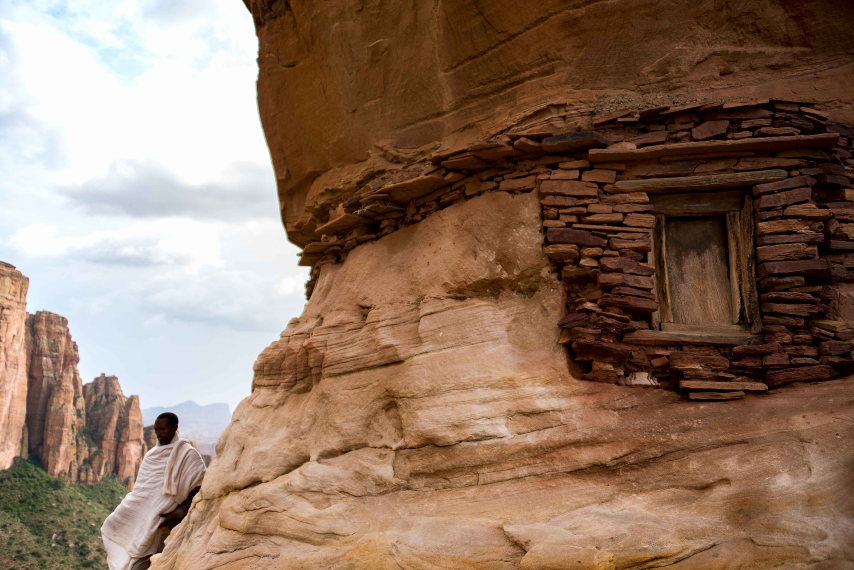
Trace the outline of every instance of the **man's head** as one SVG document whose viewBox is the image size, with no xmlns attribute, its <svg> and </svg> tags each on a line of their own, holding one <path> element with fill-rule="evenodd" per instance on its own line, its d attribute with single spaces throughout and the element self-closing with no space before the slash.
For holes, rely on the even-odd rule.
<svg viewBox="0 0 854 570">
<path fill-rule="evenodd" d="M 159 415 L 154 423 L 154 431 L 160 445 L 167 445 L 171 442 L 178 428 L 178 416 L 170 412 L 166 412 Z"/>
</svg>

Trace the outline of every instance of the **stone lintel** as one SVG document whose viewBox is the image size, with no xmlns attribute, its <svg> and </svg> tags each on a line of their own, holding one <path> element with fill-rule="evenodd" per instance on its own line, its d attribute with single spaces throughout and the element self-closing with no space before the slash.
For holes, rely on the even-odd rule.
<svg viewBox="0 0 854 570">
<path fill-rule="evenodd" d="M 789 175 L 785 170 L 774 169 L 767 170 L 682 177 L 656 178 L 618 181 L 614 184 L 612 192 L 651 192 L 694 191 L 702 191 L 723 189 L 767 183 L 785 179 Z"/>
<path fill-rule="evenodd" d="M 813 135 L 799 135 L 755 138 L 749 138 L 737 140 L 722 140 L 663 144 L 630 150 L 590 149 L 589 154 L 589 161 L 593 163 L 635 161 L 653 159 L 665 156 L 708 154 L 712 155 L 725 152 L 744 151 L 780 150 L 802 148 L 817 148 L 832 149 L 838 140 L 839 136 L 836 132 Z"/>
<path fill-rule="evenodd" d="M 765 384 L 760 382 L 738 381 L 718 381 L 696 380 L 682 380 L 679 387 L 683 389 L 700 390 L 713 390 L 736 391 L 767 391 L 769 387 Z"/>
<path fill-rule="evenodd" d="M 663 345 L 680 344 L 733 346 L 756 343 L 760 338 L 747 331 L 739 331 L 715 333 L 700 331 L 673 331 L 639 330 L 626 334 L 622 341 L 628 344 L 651 345 Z"/>
</svg>

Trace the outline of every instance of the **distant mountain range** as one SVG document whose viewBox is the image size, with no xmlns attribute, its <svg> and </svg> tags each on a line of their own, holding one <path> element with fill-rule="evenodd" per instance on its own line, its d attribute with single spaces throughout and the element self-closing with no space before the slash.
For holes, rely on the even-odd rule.
<svg viewBox="0 0 854 570">
<path fill-rule="evenodd" d="M 231 420 L 231 413 L 228 405 L 224 403 L 217 403 L 206 405 L 200 405 L 192 401 L 186 401 L 172 406 L 146 408 L 142 410 L 143 420 L 146 426 L 152 425 L 159 414 L 166 412 L 175 413 L 179 419 L 179 428 L 183 437 L 193 440 L 204 453 L 214 454 L 214 447 L 220 436 Z"/>
</svg>

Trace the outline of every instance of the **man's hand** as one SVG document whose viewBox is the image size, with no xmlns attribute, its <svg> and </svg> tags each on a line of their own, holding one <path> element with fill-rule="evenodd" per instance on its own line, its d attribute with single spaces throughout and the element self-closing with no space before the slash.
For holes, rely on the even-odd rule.
<svg viewBox="0 0 854 570">
<path fill-rule="evenodd" d="M 179 507 L 175 509 L 166 513 L 161 513 L 160 516 L 164 518 L 161 522 L 160 526 L 164 526 L 170 528 L 172 528 L 178 524 L 182 520 L 185 515 L 182 509 Z"/>
<path fill-rule="evenodd" d="M 180 523 L 186 516 L 190 508 L 192 501 L 196 494 L 200 491 L 200 487 L 196 487 L 191 490 L 187 498 L 174 509 L 172 511 L 159 514 L 164 519 L 159 526 L 172 529 Z"/>
</svg>

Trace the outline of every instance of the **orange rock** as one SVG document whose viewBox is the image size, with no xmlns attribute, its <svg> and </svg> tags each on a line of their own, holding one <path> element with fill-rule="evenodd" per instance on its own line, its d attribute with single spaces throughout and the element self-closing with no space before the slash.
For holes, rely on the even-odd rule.
<svg viewBox="0 0 854 570">
<path fill-rule="evenodd" d="M 23 430 L 25 425 L 27 390 L 27 349 L 25 341 L 27 316 L 26 309 L 26 298 L 29 282 L 28 278 L 9 264 L 0 261 L 0 469 L 7 469 L 12 463 L 13 458 L 27 452 L 22 448 Z"/>
<path fill-rule="evenodd" d="M 83 435 L 85 424 L 85 404 L 83 398 L 82 382 L 77 367 L 79 356 L 77 346 L 72 339 L 66 318 L 51 312 L 40 311 L 28 318 L 28 343 L 30 348 L 28 377 L 27 414 L 27 424 L 29 451 L 41 464 L 50 475 L 77 483 L 80 469 L 90 453 Z"/>
<path fill-rule="evenodd" d="M 146 448 L 142 415 L 138 396 L 125 397 L 116 377 L 103 374 L 84 386 L 87 431 L 91 434 L 99 453 L 92 457 L 91 462 L 92 476 L 96 481 L 108 476 L 115 476 L 125 485 L 132 486 Z"/>
<path fill-rule="evenodd" d="M 115 474 L 125 485 L 132 485 L 144 451 L 141 413 L 138 397 L 124 398 L 115 377 L 97 379 L 94 383 L 83 386 L 77 366 L 79 359 L 77 346 L 71 338 L 67 318 L 42 310 L 33 315 L 26 315 L 25 306 L 28 279 L 10 265 L 0 262 L 0 393 L 0 436 L 0 468 L 7 468 L 13 456 L 31 456 L 51 475 L 73 483 L 92 484 Z M 97 387 L 105 382 L 111 383 L 109 398 L 100 396 L 105 390 Z"/>
</svg>

